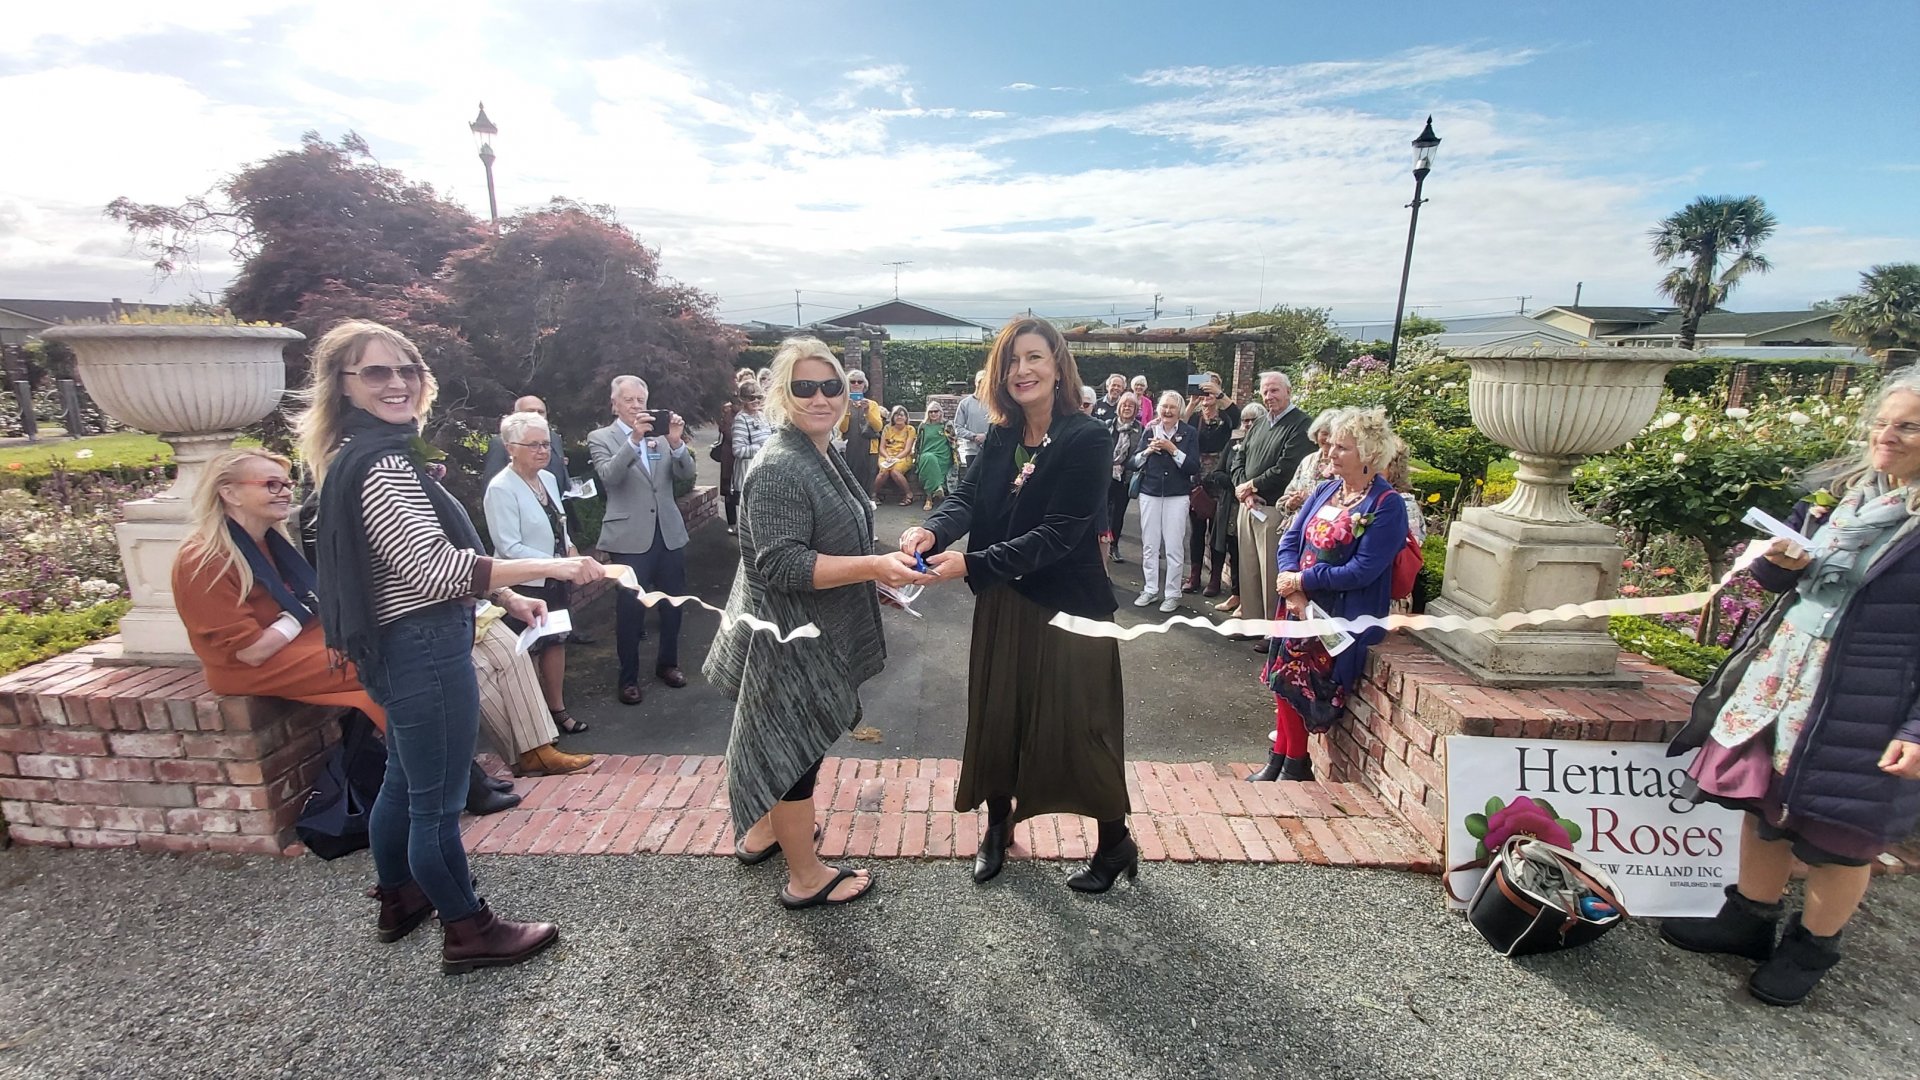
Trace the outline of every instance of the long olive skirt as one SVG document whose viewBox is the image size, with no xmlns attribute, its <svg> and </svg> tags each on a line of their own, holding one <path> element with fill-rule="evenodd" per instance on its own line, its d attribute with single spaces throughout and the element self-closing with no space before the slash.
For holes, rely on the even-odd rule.
<svg viewBox="0 0 1920 1080">
<path fill-rule="evenodd" d="M 955 801 L 956 810 L 967 811 L 994 797 L 1012 797 L 1016 803 L 1014 820 L 1055 813 L 1073 813 L 1105 821 L 1123 818 L 1130 808 L 1124 772 L 1124 698 L 1117 640 L 1074 635 L 1047 625 L 1052 613 L 1003 584 L 979 596 L 972 626 L 967 736 Z"/>
</svg>

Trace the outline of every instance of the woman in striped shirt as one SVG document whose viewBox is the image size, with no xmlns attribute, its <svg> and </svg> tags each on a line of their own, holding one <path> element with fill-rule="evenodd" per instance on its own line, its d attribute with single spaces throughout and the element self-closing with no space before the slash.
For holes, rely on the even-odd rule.
<svg viewBox="0 0 1920 1080">
<path fill-rule="evenodd" d="M 414 344 L 392 328 L 357 320 L 335 325 L 315 346 L 306 408 L 294 421 L 301 451 L 319 490 L 317 565 L 321 620 L 328 648 L 357 667 L 366 690 L 388 715 L 388 769 L 368 825 L 377 876 L 382 941 L 398 941 L 437 910 L 444 928 L 443 971 L 453 973 L 521 962 L 558 940 L 555 925 L 499 921 L 474 891 L 458 827 L 478 732 L 479 692 L 472 656 L 475 600 L 485 595 L 527 624 L 545 618 L 545 603 L 514 593 L 512 585 L 551 577 L 582 584 L 605 576 L 592 558 L 488 559 L 467 513 L 424 469 L 429 450 L 418 434 L 438 388 Z"/>
</svg>

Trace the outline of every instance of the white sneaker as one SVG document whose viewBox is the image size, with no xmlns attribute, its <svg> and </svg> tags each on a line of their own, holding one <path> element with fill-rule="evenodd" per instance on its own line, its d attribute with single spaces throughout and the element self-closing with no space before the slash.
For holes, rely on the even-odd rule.
<svg viewBox="0 0 1920 1080">
<path fill-rule="evenodd" d="M 1169 596 L 1160 604 L 1159 610 L 1163 613 L 1171 613 L 1176 612 L 1179 608 L 1180 602 L 1178 598 Z"/>
<path fill-rule="evenodd" d="M 1148 592 L 1143 592 L 1134 602 L 1134 606 L 1139 607 L 1147 607 L 1154 603 L 1156 597 L 1154 593 Z"/>
</svg>

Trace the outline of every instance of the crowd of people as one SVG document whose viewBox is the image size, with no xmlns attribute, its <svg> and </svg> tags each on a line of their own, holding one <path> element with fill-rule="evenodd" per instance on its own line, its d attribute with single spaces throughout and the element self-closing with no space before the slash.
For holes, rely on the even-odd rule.
<svg viewBox="0 0 1920 1080">
<path fill-rule="evenodd" d="M 860 690 L 887 662 L 882 608 L 916 590 L 964 581 L 974 595 L 964 749 L 953 809 L 987 809 L 971 877 L 983 885 L 1001 872 L 1016 822 L 1041 814 L 1081 814 L 1095 822 L 1095 852 L 1065 884 L 1095 894 L 1139 873 L 1125 775 L 1125 689 L 1117 642 L 1052 626 L 1054 614 L 1113 618 L 1126 517 L 1136 515 L 1144 586 L 1134 605 L 1173 612 L 1188 593 L 1219 598 L 1218 614 L 1257 621 L 1383 615 L 1394 609 L 1393 564 L 1425 527 L 1406 478 L 1411 455 L 1379 407 L 1302 411 L 1283 372 L 1260 373 L 1256 401 L 1235 402 L 1216 374 L 1149 398 L 1143 376 L 1085 386 L 1067 341 L 1044 319 L 1007 324 L 953 415 L 931 402 L 918 426 L 904 407 L 885 409 L 822 341 L 791 338 L 764 371 L 740 370 L 712 450 L 741 557 L 725 610 L 820 635 L 780 641 L 736 619 L 723 623 L 702 670 L 736 704 L 725 763 L 738 859 L 751 865 L 786 856 L 779 903 L 793 909 L 848 903 L 872 894 L 874 873 L 821 860 L 812 795 L 823 756 L 861 720 Z M 576 772 L 594 760 L 556 745 L 587 727 L 567 710 L 567 632 L 516 649 L 519 633 L 569 609 L 573 590 L 625 567 L 643 589 L 684 594 L 689 533 L 674 493 L 695 471 L 683 418 L 650 407 L 645 380 L 625 374 L 610 383 L 610 421 L 584 440 L 606 503 L 595 558 L 581 553 L 561 440 L 538 397 L 518 399 L 490 448 L 483 504 L 488 542 L 418 448 L 438 387 L 414 343 L 381 324 L 349 320 L 319 339 L 295 432 L 314 492 L 301 533 L 285 532 L 296 491 L 288 459 L 262 449 L 233 449 L 212 461 L 174 571 L 174 595 L 211 689 L 356 708 L 384 733 L 388 768 L 369 820 L 381 941 L 397 941 L 437 913 L 448 973 L 521 962 L 558 940 L 553 924 L 501 920 L 474 891 L 457 817 L 513 806 L 512 787 L 473 764 L 480 732 L 517 776 Z M 1911 604 L 1920 559 L 1920 377 L 1890 379 L 1872 406 L 1864 456 L 1833 476 L 1834 499 L 1803 501 L 1788 524 L 1823 538 L 1817 553 L 1775 541 L 1754 573 L 1779 599 L 1703 691 L 1673 752 L 1697 749 L 1689 795 L 1746 812 L 1739 877 L 1715 919 L 1667 921 L 1663 935 L 1677 947 L 1753 959 L 1752 994 L 1777 1005 L 1802 1001 L 1834 963 L 1876 857 L 1920 819 L 1920 737 L 1909 658 L 1920 650 Z M 1312 781 L 1311 737 L 1343 723 L 1377 627 L 1330 651 L 1324 638 L 1281 634 L 1254 641 L 1276 710 L 1267 763 L 1251 783 Z M 655 610 L 654 679 L 681 688 L 679 608 L 616 589 L 617 698 L 643 701 L 639 645 Z M 883 496 L 913 502 L 912 478 L 928 517 L 881 545 L 874 519 Z M 1805 910 L 1783 920 L 1783 893 L 1795 860 L 1811 867 Z"/>
</svg>

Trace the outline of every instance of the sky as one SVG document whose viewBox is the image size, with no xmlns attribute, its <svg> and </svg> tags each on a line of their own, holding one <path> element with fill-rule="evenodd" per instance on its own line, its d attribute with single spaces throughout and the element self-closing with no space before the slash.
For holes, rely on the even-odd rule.
<svg viewBox="0 0 1920 1080">
<path fill-rule="evenodd" d="M 612 206 L 676 278 L 712 292 L 725 319 L 789 322 L 831 315 L 899 295 L 989 323 L 1027 309 L 1057 317 L 1145 317 L 1243 311 L 1286 303 L 1330 307 L 1337 321 L 1391 319 L 1407 237 L 1413 139 L 1429 114 L 1443 144 L 1425 188 L 1409 291 L 1410 308 L 1441 319 L 1572 303 L 1657 304 L 1648 230 L 1700 194 L 1761 195 L 1781 223 L 1765 250 L 1775 269 L 1740 285 L 1733 310 L 1793 309 L 1847 292 L 1871 264 L 1920 259 L 1919 81 L 1910 76 L 1920 3 L 1402 3 L 1002 3 L 428 0 L 199 0 L 191 5 L 72 0 L 11 5 L 0 41 L 0 112 L 13 122 L 0 177 L 0 296 L 164 301 L 219 291 L 235 269 L 224 246 L 206 246 L 193 270 L 162 281 L 102 209 L 112 198 L 174 202 L 317 131 L 329 139 L 356 130 L 381 160 L 485 216 L 486 181 L 467 125 L 482 100 L 498 128 L 496 176 L 503 215 L 561 196 Z"/>
</svg>

